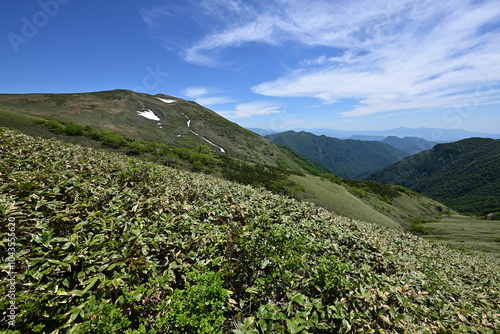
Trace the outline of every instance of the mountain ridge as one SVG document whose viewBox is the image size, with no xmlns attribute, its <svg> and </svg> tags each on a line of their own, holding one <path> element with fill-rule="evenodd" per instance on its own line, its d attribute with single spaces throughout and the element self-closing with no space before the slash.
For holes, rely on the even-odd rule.
<svg viewBox="0 0 500 334">
<path fill-rule="evenodd" d="M 365 178 L 366 179 L 379 182 L 402 185 L 436 199 L 458 211 L 476 213 L 488 213 L 500 210 L 500 140 L 485 138 L 470 138 L 455 142 L 436 145 L 431 149 L 406 158 L 399 162 L 375 172 Z"/>
<path fill-rule="evenodd" d="M 324 135 L 331 137 L 342 139 L 355 139 L 370 138 L 370 140 L 380 140 L 390 136 L 393 136 L 401 138 L 406 137 L 416 137 L 424 139 L 428 141 L 441 143 L 457 141 L 463 139 L 474 137 L 500 139 L 500 133 L 485 133 L 470 131 L 459 129 L 429 128 L 422 127 L 422 128 L 399 127 L 399 128 L 384 130 L 341 130 L 326 128 L 306 128 L 284 129 L 272 129 L 250 128 L 253 131 L 263 136 L 271 134 L 292 131 L 298 132 L 303 131 L 312 133 L 319 136 Z"/>
<path fill-rule="evenodd" d="M 400 160 L 408 155 L 404 152 L 390 145 L 376 141 L 371 142 L 355 140 L 344 140 L 328 137 L 324 135 L 318 136 L 308 132 L 300 132 L 289 131 L 270 135 L 263 137 L 275 143 L 287 146 L 312 160 L 322 164 L 331 170 L 335 174 L 344 178 L 356 179 L 367 173 L 391 164 Z"/>
<path fill-rule="evenodd" d="M 184 147 L 193 149 L 200 145 L 207 145 L 214 153 L 225 154 L 231 157 L 250 162 L 287 166 L 292 169 L 303 171 L 302 167 L 273 144 L 256 134 L 224 118 L 211 110 L 192 101 L 188 101 L 169 95 L 161 94 L 153 95 L 118 89 L 109 91 L 67 94 L 0 94 L 0 109 L 61 121 L 70 121 L 99 130 L 107 130 L 115 132 L 125 137 L 162 143 L 176 147 Z"/>
</svg>

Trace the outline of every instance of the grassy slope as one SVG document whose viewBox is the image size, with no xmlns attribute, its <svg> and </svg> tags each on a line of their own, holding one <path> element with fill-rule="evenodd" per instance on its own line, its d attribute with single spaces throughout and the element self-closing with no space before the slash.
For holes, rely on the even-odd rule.
<svg viewBox="0 0 500 334">
<path fill-rule="evenodd" d="M 337 214 L 354 219 L 365 221 L 398 230 L 409 230 L 414 219 L 416 218 L 426 221 L 423 226 L 428 230 L 422 237 L 471 253 L 483 252 L 485 256 L 496 262 L 500 262 L 500 222 L 493 220 L 485 220 L 470 216 L 460 215 L 438 202 L 428 197 L 417 194 L 409 195 L 404 193 L 388 202 L 382 200 L 372 193 L 367 193 L 365 197 L 359 198 L 348 191 L 346 187 L 311 175 L 305 176 L 290 176 L 292 180 L 305 186 L 305 191 L 297 195 L 302 200 L 312 202 Z"/>
<path fill-rule="evenodd" d="M 0 216 L 16 218 L 17 316 L 16 329 L 25 334 L 37 329 L 45 333 L 64 326 L 85 332 L 162 333 L 183 333 L 198 330 L 202 333 L 253 333 L 257 328 L 280 333 L 306 331 L 320 333 L 365 331 L 370 332 L 464 332 L 494 333 L 500 330 L 500 290 L 497 264 L 461 254 L 411 235 L 340 217 L 313 206 L 263 191 L 197 174 L 187 173 L 95 150 L 33 138 L 12 131 L 0 130 Z M 0 250 L 4 259 L 8 243 L 4 233 Z M 0 294 L 7 295 L 8 281 L 1 279 Z M 0 301 L 0 309 L 7 307 L 7 297 Z M 3 265 L 1 274 L 4 278 L 9 267 Z"/>
<path fill-rule="evenodd" d="M 364 198 L 357 197 L 350 193 L 346 187 L 309 175 L 304 177 L 296 176 L 289 177 L 294 181 L 305 186 L 305 191 L 296 193 L 296 197 L 302 200 L 312 202 L 337 214 L 354 219 L 366 221 L 399 230 L 403 228 L 408 230 L 414 218 L 433 220 L 433 224 L 426 224 L 425 228 L 429 227 L 426 238 L 442 242 L 467 251 L 476 250 L 492 252 L 494 257 L 500 256 L 497 249 L 500 244 L 497 239 L 495 222 L 478 220 L 472 217 L 459 216 L 453 221 L 460 227 L 454 227 L 444 215 L 440 215 L 436 207 L 443 205 L 434 201 L 427 197 L 415 196 L 410 197 L 405 194 L 391 200 L 391 204 L 386 203 L 370 193 Z M 103 148 L 100 142 L 88 138 L 62 135 L 55 135 L 44 126 L 33 124 L 36 117 L 7 111 L 0 109 L 0 123 L 33 135 L 45 138 L 55 138 L 80 145 L 99 149 Z M 321 171 L 320 167 L 309 161 L 303 161 L 302 165 L 306 170 L 310 167 Z M 112 150 L 116 152 L 126 153 L 127 150 Z M 285 149 L 286 154 L 292 154 L 289 149 Z M 466 235 L 470 235 L 470 241 L 466 240 Z M 189 164 L 181 168 L 189 168 Z M 475 233 L 479 228 L 483 231 Z"/>
<path fill-rule="evenodd" d="M 461 215 L 450 215 L 436 221 L 431 221 L 423 225 L 432 229 L 430 233 L 424 237 L 447 244 L 466 252 L 471 252 L 471 250 L 480 250 L 478 251 L 489 253 L 489 257 L 500 260 L 500 221 L 496 220 L 483 220 Z"/>
<path fill-rule="evenodd" d="M 0 94 L 0 109 L 17 112 L 34 116 L 62 121 L 71 121 L 100 130 L 110 130 L 129 138 L 140 139 L 162 143 L 177 147 L 183 147 L 194 148 L 199 145 L 207 145 L 211 147 L 212 151 L 220 153 L 220 149 L 207 143 L 201 136 L 206 138 L 216 145 L 222 147 L 228 156 L 251 162 L 278 165 L 278 161 L 282 160 L 291 168 L 303 171 L 301 166 L 282 152 L 278 147 L 260 136 L 229 121 L 212 111 L 193 102 L 166 95 L 159 95 L 153 96 L 146 94 L 123 90 L 73 94 Z M 150 109 L 160 118 L 161 129 L 157 121 L 150 120 L 138 115 L 136 111 L 142 111 Z M 174 103 L 164 103 L 159 98 L 177 101 Z M 187 127 L 187 116 L 191 121 L 190 128 Z M 196 131 L 200 136 L 195 135 L 191 130 Z"/>
<path fill-rule="evenodd" d="M 359 198 L 348 192 L 344 186 L 333 183 L 314 176 L 308 175 L 304 177 L 300 176 L 291 176 L 291 179 L 305 186 L 305 192 L 299 194 L 300 199 L 313 203 L 335 213 L 336 214 L 358 220 L 368 221 L 379 225 L 401 230 L 401 225 L 395 220 L 390 218 L 374 209 L 371 205 L 368 205 Z"/>
</svg>

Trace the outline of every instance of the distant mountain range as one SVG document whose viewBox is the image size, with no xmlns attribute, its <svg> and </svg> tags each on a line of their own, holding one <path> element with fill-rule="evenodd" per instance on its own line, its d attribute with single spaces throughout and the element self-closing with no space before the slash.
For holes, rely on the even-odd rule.
<svg viewBox="0 0 500 334">
<path fill-rule="evenodd" d="M 405 137 L 416 137 L 424 139 L 431 142 L 441 143 L 457 141 L 463 139 L 474 137 L 500 139 L 500 134 L 496 134 L 473 132 L 460 129 L 425 128 L 415 128 L 402 127 L 388 130 L 360 131 L 348 131 L 322 128 L 306 129 L 305 128 L 293 129 L 296 132 L 304 131 L 318 135 L 324 135 L 330 137 L 341 139 L 376 140 L 382 140 L 387 137 L 393 136 L 402 138 Z M 248 129 L 263 136 L 283 132 L 286 130 L 278 130 L 254 128 L 250 128 Z"/>
<path fill-rule="evenodd" d="M 328 168 L 335 174 L 344 178 L 355 179 L 361 178 L 364 174 L 389 165 L 401 160 L 409 154 L 388 144 L 377 141 L 342 140 L 325 136 L 317 136 L 311 133 L 305 132 L 300 132 L 288 131 L 282 133 L 269 135 L 264 137 L 274 143 L 286 146 L 294 150 L 310 159 L 323 165 Z"/>
<path fill-rule="evenodd" d="M 500 140 L 480 138 L 469 138 L 454 143 L 438 144 L 431 149 L 406 158 L 399 162 L 374 173 L 365 179 L 385 183 L 401 185 L 429 196 L 459 211 L 465 212 L 480 213 L 496 212 L 500 211 Z"/>
</svg>

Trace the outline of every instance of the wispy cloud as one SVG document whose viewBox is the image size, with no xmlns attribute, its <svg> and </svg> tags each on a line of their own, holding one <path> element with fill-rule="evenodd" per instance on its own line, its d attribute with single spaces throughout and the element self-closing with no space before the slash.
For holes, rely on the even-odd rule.
<svg viewBox="0 0 500 334">
<path fill-rule="evenodd" d="M 203 0 L 199 2 L 189 1 L 199 30 L 183 45 L 181 54 L 187 62 L 211 66 L 216 64 L 221 51 L 251 43 L 274 45 L 288 45 L 294 48 L 304 47 L 311 57 L 295 64 L 287 64 L 289 71 L 277 79 L 255 85 L 252 89 L 257 94 L 279 97 L 315 97 L 327 105 L 353 99 L 358 101 L 357 106 L 342 115 L 354 117 L 383 113 L 393 113 L 401 110 L 450 108 L 472 100 L 477 105 L 498 103 L 497 89 L 500 85 L 500 7 L 497 0 L 476 1 L 472 0 L 401 0 L 389 2 L 365 0 L 343 0 L 334 2 L 329 0 L 256 0 L 252 1 L 228 0 Z M 244 104 L 239 106 L 244 109 L 227 112 L 237 118 L 250 113 Z M 158 19 L 158 13 L 148 15 L 145 21 L 152 26 Z M 181 13 L 175 8 L 171 8 L 169 13 Z"/>
<path fill-rule="evenodd" d="M 398 30 L 399 20 L 387 15 L 386 20 L 374 18 L 381 23 L 378 31 L 371 31 L 366 40 L 355 34 L 347 34 L 339 41 L 344 55 L 334 57 L 320 56 L 279 79 L 254 86 L 252 91 L 268 96 L 291 97 L 315 97 L 326 103 L 333 103 L 346 99 L 358 99 L 359 105 L 350 111 L 344 112 L 343 116 L 362 116 L 399 110 L 448 108 L 457 106 L 472 99 L 478 105 L 499 102 L 494 90 L 484 91 L 487 82 L 491 87 L 498 86 L 500 79 L 500 41 L 499 26 L 491 27 L 500 17 L 500 7 L 493 2 L 482 2 L 478 4 L 463 0 L 460 7 L 421 2 L 414 2 L 414 7 L 401 6 L 397 14 L 407 23 Z M 342 44 L 342 40 L 351 41 L 352 47 Z M 349 24 L 344 30 L 354 31 L 354 27 Z"/>
<path fill-rule="evenodd" d="M 235 110 L 229 111 L 217 111 L 221 116 L 238 119 L 247 118 L 254 116 L 259 116 L 272 114 L 279 113 L 283 112 L 281 106 L 265 101 L 256 101 L 236 105 Z"/>
<path fill-rule="evenodd" d="M 182 92 L 182 94 L 190 98 L 192 98 L 199 104 L 204 106 L 229 103 L 234 101 L 230 98 L 225 96 L 213 96 L 213 94 L 217 94 L 222 93 L 219 89 L 211 87 L 195 86 L 197 87 L 191 87 L 185 88 Z"/>
</svg>

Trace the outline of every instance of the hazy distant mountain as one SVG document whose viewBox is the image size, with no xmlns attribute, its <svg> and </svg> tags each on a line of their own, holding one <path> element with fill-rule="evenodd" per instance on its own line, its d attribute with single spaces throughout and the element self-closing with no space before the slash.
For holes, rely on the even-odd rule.
<svg viewBox="0 0 500 334">
<path fill-rule="evenodd" d="M 283 132 L 279 130 L 266 129 L 258 128 L 246 128 L 249 130 L 262 136 L 270 135 L 271 134 Z"/>
<path fill-rule="evenodd" d="M 269 135 L 264 137 L 275 143 L 289 147 L 310 159 L 319 163 L 332 170 L 335 174 L 344 178 L 357 179 L 366 173 L 392 164 L 400 160 L 408 154 L 387 144 L 376 141 L 342 140 L 325 136 L 317 136 L 311 133 L 305 132 L 300 132 L 289 131 L 281 133 Z"/>
<path fill-rule="evenodd" d="M 407 137 L 401 138 L 393 136 L 390 136 L 380 141 L 382 142 L 391 145 L 411 155 L 419 153 L 425 150 L 431 149 L 438 143 L 428 141 L 424 139 L 415 137 Z"/>
<path fill-rule="evenodd" d="M 294 129 L 295 132 L 304 131 L 319 135 L 324 135 L 331 137 L 342 139 L 380 140 L 381 139 L 390 136 L 401 137 L 416 137 L 424 139 L 431 142 L 436 142 L 440 143 L 457 141 L 463 139 L 474 137 L 500 139 L 500 134 L 481 133 L 468 131 L 459 129 L 423 128 L 415 128 L 402 127 L 388 130 L 358 131 L 348 131 L 322 128 L 308 129 Z"/>
<path fill-rule="evenodd" d="M 345 139 L 361 140 L 366 141 L 381 141 L 387 137 L 380 135 L 353 135 L 350 137 Z"/>
<path fill-rule="evenodd" d="M 470 212 L 500 211 L 500 140 L 477 138 L 471 138 L 452 143 L 439 144 L 428 150 L 406 158 L 395 164 L 387 167 L 370 175 L 367 179 L 385 183 L 402 185 L 429 196 L 459 211 Z"/>
</svg>

